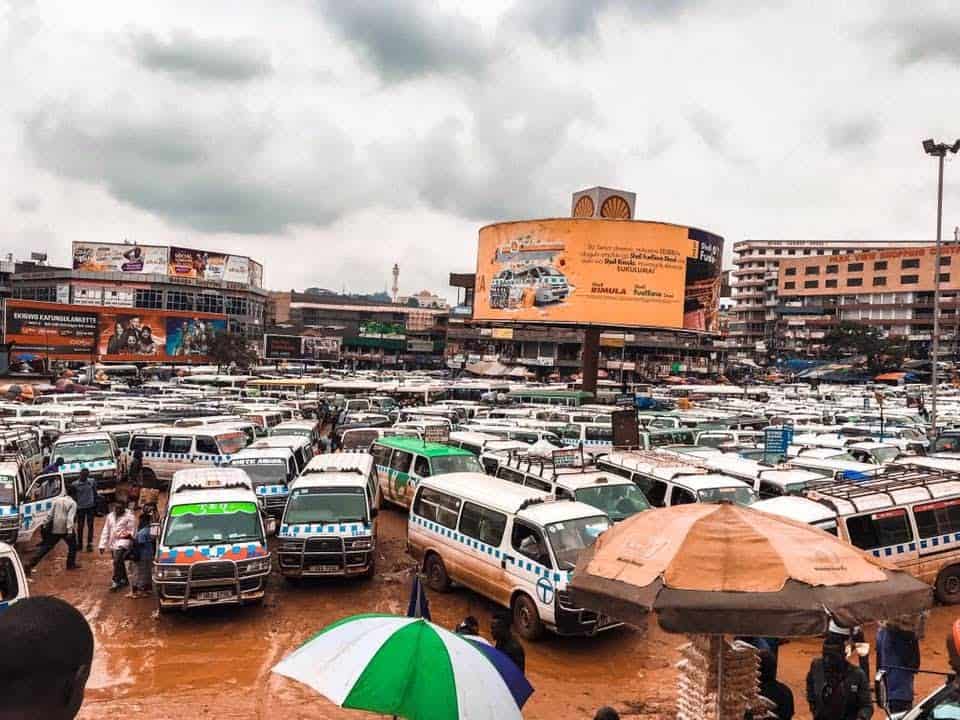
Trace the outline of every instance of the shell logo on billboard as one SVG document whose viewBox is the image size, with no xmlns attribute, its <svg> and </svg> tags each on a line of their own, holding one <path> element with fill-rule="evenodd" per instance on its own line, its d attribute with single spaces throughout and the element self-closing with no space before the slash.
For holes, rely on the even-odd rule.
<svg viewBox="0 0 960 720">
<path fill-rule="evenodd" d="M 723 238 L 698 229 L 664 223 L 619 220 L 575 218 L 498 223 L 480 229 L 474 319 L 486 321 L 506 321 L 637 327 L 656 327 L 715 333 L 717 329 Z M 620 216 L 629 209 L 623 199 L 611 195 L 600 208 Z"/>
</svg>

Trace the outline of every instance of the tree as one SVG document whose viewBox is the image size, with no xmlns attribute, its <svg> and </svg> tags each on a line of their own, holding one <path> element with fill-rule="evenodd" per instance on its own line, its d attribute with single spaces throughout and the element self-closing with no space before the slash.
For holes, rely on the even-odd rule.
<svg viewBox="0 0 960 720">
<path fill-rule="evenodd" d="M 409 307 L 420 307 L 420 303 L 419 302 L 416 298 L 411 297 L 406 301 L 406 305 Z"/>
<path fill-rule="evenodd" d="M 215 334 L 209 344 L 208 356 L 218 364 L 218 371 L 223 366 L 228 366 L 233 362 L 238 367 L 246 369 L 256 364 L 258 359 L 258 354 L 243 334 L 220 331 Z"/>
<path fill-rule="evenodd" d="M 836 359 L 858 355 L 865 355 L 867 367 L 874 374 L 898 368 L 902 365 L 907 350 L 903 344 L 885 337 L 879 328 L 859 323 L 845 321 L 831 328 L 824 338 L 825 353 Z"/>
</svg>

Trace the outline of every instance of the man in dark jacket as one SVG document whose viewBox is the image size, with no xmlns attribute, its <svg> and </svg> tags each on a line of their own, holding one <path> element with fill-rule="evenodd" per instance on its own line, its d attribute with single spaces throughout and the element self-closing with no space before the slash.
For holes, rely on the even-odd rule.
<svg viewBox="0 0 960 720">
<path fill-rule="evenodd" d="M 86 526 L 87 536 L 86 551 L 92 552 L 92 539 L 94 524 L 94 518 L 97 500 L 97 485 L 95 479 L 91 478 L 88 469 L 83 468 L 80 473 L 79 478 L 71 484 L 77 504 L 77 549 L 84 548 L 84 526 Z"/>
<path fill-rule="evenodd" d="M 869 682 L 864 672 L 846 661 L 844 643 L 836 637 L 829 637 L 824 641 L 822 657 L 813 660 L 806 679 L 807 691 L 807 700 L 814 720 L 870 720 L 873 712 Z"/>
<path fill-rule="evenodd" d="M 512 619 L 510 613 L 497 613 L 493 618 L 491 625 L 491 634 L 495 643 L 495 647 L 511 659 L 521 672 L 525 672 L 525 652 L 522 646 L 514 637 L 511 631 Z"/>
<path fill-rule="evenodd" d="M 913 618 L 903 618 L 883 624 L 878 631 L 876 641 L 877 669 L 886 671 L 886 677 L 888 708 L 892 713 L 908 711 L 913 707 L 915 670 L 920 668 L 920 652 L 918 638 L 911 626 L 913 622 Z"/>
</svg>

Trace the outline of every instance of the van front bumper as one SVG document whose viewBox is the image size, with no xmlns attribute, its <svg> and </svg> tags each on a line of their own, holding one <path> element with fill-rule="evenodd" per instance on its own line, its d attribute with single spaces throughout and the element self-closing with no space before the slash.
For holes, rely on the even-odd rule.
<svg viewBox="0 0 960 720">
<path fill-rule="evenodd" d="M 253 560 L 235 562 L 231 560 L 214 560 L 190 564 L 154 563 L 152 577 L 160 608 L 187 609 L 217 605 L 238 605 L 260 601 L 264 597 L 270 572 L 271 555 L 267 555 Z"/>
<path fill-rule="evenodd" d="M 7 516 L 0 519 L 0 542 L 5 542 L 11 545 L 15 545 L 19 532 L 19 515 Z"/>
<path fill-rule="evenodd" d="M 336 537 L 320 537 L 301 539 L 281 538 L 278 551 L 279 567 L 282 574 L 288 577 L 344 577 L 364 574 L 370 572 L 374 565 L 375 540 L 370 536 L 344 538 Z"/>
<path fill-rule="evenodd" d="M 555 632 L 559 635 L 592 635 L 621 626 L 622 622 L 614 620 L 587 609 L 575 607 L 571 602 L 569 593 L 565 591 L 558 591 L 554 604 L 555 624 Z"/>
</svg>

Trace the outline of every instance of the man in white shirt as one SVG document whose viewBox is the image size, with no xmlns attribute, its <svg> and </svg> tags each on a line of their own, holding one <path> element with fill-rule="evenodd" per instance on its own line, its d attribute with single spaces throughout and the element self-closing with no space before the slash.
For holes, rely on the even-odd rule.
<svg viewBox="0 0 960 720">
<path fill-rule="evenodd" d="M 52 501 L 52 506 L 49 512 L 43 534 L 42 541 L 27 564 L 28 574 L 61 540 L 66 544 L 68 550 L 66 568 L 72 570 L 81 568 L 76 562 L 77 545 L 75 531 L 75 525 L 77 510 L 77 504 L 71 494 L 54 497 Z"/>
<path fill-rule="evenodd" d="M 125 507 L 123 503 L 116 502 L 113 507 L 113 511 L 106 516 L 101 535 L 99 546 L 99 550 L 102 555 L 107 548 L 111 551 L 113 562 L 113 576 L 110 591 L 115 591 L 129 584 L 125 563 L 127 554 L 132 546 L 132 541 L 136 531 L 136 520 L 133 513 Z"/>
</svg>

